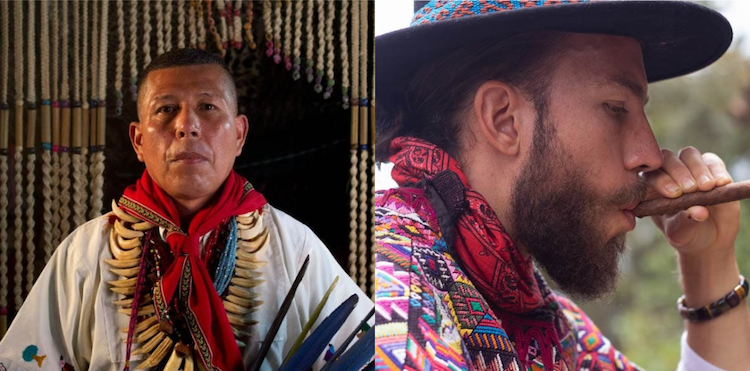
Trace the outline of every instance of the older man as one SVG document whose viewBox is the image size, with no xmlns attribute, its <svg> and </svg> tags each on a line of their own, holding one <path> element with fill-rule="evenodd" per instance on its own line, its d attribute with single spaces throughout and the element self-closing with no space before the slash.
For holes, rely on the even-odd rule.
<svg viewBox="0 0 750 371">
<path fill-rule="evenodd" d="M 573 301 L 551 291 L 533 264 L 534 259 L 566 293 L 579 298 L 597 298 L 614 288 L 625 234 L 635 227 L 634 207 L 646 197 L 673 197 L 723 186 L 732 181 L 720 157 L 688 147 L 676 153 L 659 149 L 644 112 L 648 83 L 692 72 L 716 60 L 728 48 L 732 35 L 728 22 L 715 11 L 687 2 L 599 2 L 582 4 L 538 1 L 440 1 L 432 1 L 415 14 L 411 27 L 377 38 L 378 111 L 377 124 L 380 159 L 394 162 L 393 177 L 401 187 L 380 193 L 376 199 L 377 315 L 376 365 L 388 370 L 634 370 L 639 368 L 617 351 Z M 733 245 L 739 229 L 739 203 L 735 202 L 708 207 L 696 206 L 675 214 L 654 217 L 655 222 L 678 253 L 683 294 L 678 311 L 687 319 L 680 370 L 747 370 L 750 363 L 750 313 L 744 300 L 748 287 L 737 266 Z"/>
<path fill-rule="evenodd" d="M 139 82 L 138 111 L 139 121 L 131 123 L 128 134 L 139 160 L 145 163 L 146 171 L 136 184 L 128 187 L 110 214 L 82 225 L 61 244 L 35 285 L 0 346 L 0 361 L 9 370 L 55 370 L 66 364 L 77 370 L 120 370 L 128 368 L 242 370 L 253 362 L 286 295 L 308 255 L 310 262 L 293 303 L 272 344 L 263 369 L 277 370 L 337 275 L 340 279 L 315 325 L 352 294 L 359 295 L 359 304 L 332 342 L 335 346 L 356 328 L 373 305 L 363 292 L 351 281 L 319 239 L 307 227 L 266 203 L 262 195 L 232 170 L 235 158 L 240 154 L 248 131 L 247 117 L 238 114 L 235 84 L 222 60 L 201 50 L 180 49 L 158 56 L 144 71 Z"/>
</svg>

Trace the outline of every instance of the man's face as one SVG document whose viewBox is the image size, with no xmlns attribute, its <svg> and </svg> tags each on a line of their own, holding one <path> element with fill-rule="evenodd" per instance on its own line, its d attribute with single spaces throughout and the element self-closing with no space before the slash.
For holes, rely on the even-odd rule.
<svg viewBox="0 0 750 371">
<path fill-rule="evenodd" d="M 570 48 L 559 59 L 548 90 L 547 108 L 537 112 L 537 121 L 532 148 L 514 188 L 512 202 L 512 221 L 516 239 L 567 293 L 582 298 L 596 298 L 611 291 L 617 281 L 619 256 L 625 251 L 625 233 L 635 227 L 635 218 L 630 210 L 646 195 L 646 185 L 637 173 L 661 168 L 662 156 L 644 113 L 647 84 L 640 47 L 636 40 L 623 37 L 574 34 L 570 39 Z M 547 128 L 548 135 L 541 134 L 539 128 Z"/>
<path fill-rule="evenodd" d="M 246 116 L 236 116 L 236 100 L 231 79 L 221 67 L 213 64 L 175 67 L 153 71 L 148 75 L 141 89 L 138 110 L 140 122 L 130 123 L 130 137 L 139 160 L 144 162 L 149 173 L 156 183 L 184 207 L 207 201 L 221 186 L 231 170 L 235 159 L 240 153 L 246 137 L 248 126 Z"/>
</svg>

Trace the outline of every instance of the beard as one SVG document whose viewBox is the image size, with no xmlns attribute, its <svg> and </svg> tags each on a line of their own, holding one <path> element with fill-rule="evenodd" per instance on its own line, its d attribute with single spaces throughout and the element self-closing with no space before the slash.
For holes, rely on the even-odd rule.
<svg viewBox="0 0 750 371">
<path fill-rule="evenodd" d="M 641 178 L 634 184 L 626 185 L 606 196 L 599 195 L 586 181 L 586 174 L 575 165 L 561 159 L 569 158 L 554 137 L 554 125 L 544 121 L 546 115 L 540 115 L 535 136 L 532 152 L 521 173 L 512 194 L 512 211 L 511 218 L 514 229 L 514 240 L 525 248 L 538 264 L 565 293 L 579 300 L 590 300 L 599 298 L 613 291 L 619 276 L 619 258 L 625 251 L 625 231 L 609 239 L 604 235 L 602 223 L 607 214 L 635 200 L 642 200 L 646 193 L 646 182 Z M 540 125 L 546 127 L 539 131 Z"/>
</svg>

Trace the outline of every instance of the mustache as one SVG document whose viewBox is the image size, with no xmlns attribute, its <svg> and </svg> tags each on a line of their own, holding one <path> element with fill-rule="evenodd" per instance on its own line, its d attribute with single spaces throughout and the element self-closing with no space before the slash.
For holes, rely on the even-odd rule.
<svg viewBox="0 0 750 371">
<path fill-rule="evenodd" d="M 612 194 L 609 201 L 616 205 L 627 205 L 629 204 L 643 201 L 647 196 L 648 186 L 647 181 L 639 175 L 634 182 L 623 186 Z"/>
</svg>

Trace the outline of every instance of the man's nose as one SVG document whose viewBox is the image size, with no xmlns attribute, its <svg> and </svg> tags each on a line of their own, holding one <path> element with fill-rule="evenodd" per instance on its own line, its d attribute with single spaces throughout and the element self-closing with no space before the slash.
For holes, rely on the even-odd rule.
<svg viewBox="0 0 750 371">
<path fill-rule="evenodd" d="M 199 138 L 201 133 L 200 122 L 197 115 L 194 110 L 187 108 L 182 108 L 179 112 L 175 119 L 175 134 L 178 139 L 183 138 Z"/>
<path fill-rule="evenodd" d="M 644 114 L 637 124 L 630 127 L 624 146 L 624 159 L 626 169 L 641 172 L 647 172 L 659 169 L 663 163 L 663 156 L 652 130 L 649 122 Z"/>
</svg>

